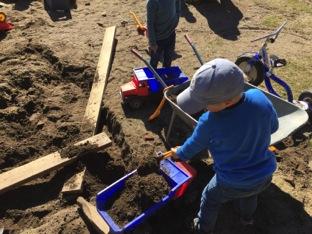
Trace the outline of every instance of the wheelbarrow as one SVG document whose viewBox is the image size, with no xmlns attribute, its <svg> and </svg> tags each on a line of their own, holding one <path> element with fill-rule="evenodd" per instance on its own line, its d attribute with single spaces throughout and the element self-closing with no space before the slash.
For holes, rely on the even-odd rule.
<svg viewBox="0 0 312 234">
<path fill-rule="evenodd" d="M 271 135 L 271 145 L 275 144 L 283 140 L 308 121 L 309 117 L 306 111 L 303 110 L 297 106 L 283 99 L 261 89 L 248 83 L 245 83 L 244 90 L 246 91 L 250 89 L 258 89 L 263 92 L 272 103 L 277 112 L 279 124 L 279 128 L 276 132 Z M 168 143 L 173 124 L 176 116 L 179 116 L 184 123 L 191 128 L 195 127 L 197 123 L 197 119 L 182 110 L 177 104 L 175 100 L 177 95 L 189 86 L 190 80 L 178 86 L 176 86 L 168 90 L 165 90 L 164 95 L 165 98 L 171 106 L 173 111 L 168 129 L 166 136 L 166 140 Z M 201 64 L 203 64 L 201 57 L 196 49 L 195 45 L 187 35 L 184 36 L 193 49 L 197 57 Z"/>
</svg>

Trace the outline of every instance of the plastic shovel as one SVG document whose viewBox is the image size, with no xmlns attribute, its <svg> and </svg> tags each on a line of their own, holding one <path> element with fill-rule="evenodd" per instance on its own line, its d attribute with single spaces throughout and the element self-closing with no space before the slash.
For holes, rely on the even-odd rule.
<svg viewBox="0 0 312 234">
<path fill-rule="evenodd" d="M 166 152 L 162 152 L 160 151 L 156 152 L 156 159 L 159 161 L 170 158 L 173 154 L 174 153 L 170 150 Z"/>
</svg>

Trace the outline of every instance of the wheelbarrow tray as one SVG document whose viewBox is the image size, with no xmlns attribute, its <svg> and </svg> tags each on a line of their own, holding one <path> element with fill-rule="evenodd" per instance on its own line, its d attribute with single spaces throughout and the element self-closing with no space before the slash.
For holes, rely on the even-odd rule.
<svg viewBox="0 0 312 234">
<path fill-rule="evenodd" d="M 248 83 L 245 83 L 244 91 L 246 91 L 253 88 L 258 89 L 264 93 L 269 99 L 272 103 L 277 112 L 279 124 L 279 127 L 277 131 L 271 135 L 271 145 L 275 144 L 281 141 L 287 137 L 291 134 L 297 129 L 308 121 L 308 114 L 297 106 L 291 103 L 276 96 Z M 170 132 L 175 115 L 179 116 L 183 122 L 185 122 L 188 127 L 194 128 L 197 123 L 197 119 L 196 119 L 182 110 L 175 102 L 177 95 L 189 86 L 190 81 L 187 82 L 169 89 L 164 92 L 164 95 L 166 99 L 170 104 L 173 110 L 173 113 L 167 135 L 167 140 L 168 140 Z"/>
</svg>

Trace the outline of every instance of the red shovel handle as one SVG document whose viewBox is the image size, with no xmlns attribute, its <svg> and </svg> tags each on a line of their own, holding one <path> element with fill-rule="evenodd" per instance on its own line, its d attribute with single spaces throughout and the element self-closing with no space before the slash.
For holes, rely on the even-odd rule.
<svg viewBox="0 0 312 234">
<path fill-rule="evenodd" d="M 144 59 L 140 53 L 138 53 L 140 52 L 135 49 L 133 47 L 131 50 L 132 53 L 142 60 L 144 60 Z"/>
<path fill-rule="evenodd" d="M 201 65 L 205 64 L 204 63 L 203 58 L 202 60 L 201 56 L 197 50 L 195 45 L 192 41 L 190 37 L 186 34 L 184 36 L 185 38 L 192 48 L 195 54 Z"/>
<path fill-rule="evenodd" d="M 186 34 L 184 36 L 186 40 L 187 40 L 189 44 L 192 44 L 193 43 L 190 37 Z"/>
</svg>

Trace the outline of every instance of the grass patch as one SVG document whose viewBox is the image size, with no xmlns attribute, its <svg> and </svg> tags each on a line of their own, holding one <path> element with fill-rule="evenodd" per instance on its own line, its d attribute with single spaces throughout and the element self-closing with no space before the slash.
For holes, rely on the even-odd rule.
<svg viewBox="0 0 312 234">
<path fill-rule="evenodd" d="M 312 12 L 312 3 L 308 3 L 307 1 L 299 0 L 254 0 L 255 4 L 260 6 L 263 7 L 272 9 L 273 7 L 273 10 L 277 10 L 274 12 L 295 13 L 295 14 L 306 13 L 311 14 Z"/>
<path fill-rule="evenodd" d="M 288 27 L 293 31 L 301 34 L 305 34 L 306 36 L 311 38 L 312 30 L 312 26 L 311 28 L 312 22 L 312 14 L 305 14 L 297 17 L 293 22 L 289 22 L 288 26 L 286 25 Z"/>
<path fill-rule="evenodd" d="M 263 25 L 270 28 L 276 28 L 282 24 L 282 19 L 279 19 L 281 18 L 275 15 L 268 15 L 263 18 L 262 25 Z"/>
<path fill-rule="evenodd" d="M 288 24 L 286 25 L 287 29 L 297 33 L 310 35 L 312 31 L 311 27 L 312 21 L 312 2 L 308 3 L 307 1 L 299 0 L 254 0 L 255 4 L 263 8 L 268 9 L 270 13 L 263 16 L 260 24 L 271 28 L 275 28 L 280 25 L 287 20 Z"/>
<path fill-rule="evenodd" d="M 294 99 L 297 99 L 300 93 L 308 87 L 312 87 L 311 77 L 312 75 L 312 70 L 310 69 L 312 58 L 312 57 L 309 53 L 309 55 L 298 57 L 293 57 L 287 61 L 287 65 L 284 67 L 279 69 L 275 69 L 275 74 L 279 77 L 286 81 L 291 88 L 294 95 Z M 285 93 L 283 89 L 278 85 L 273 84 L 279 92 L 283 93 L 283 97 L 286 98 Z"/>
</svg>

